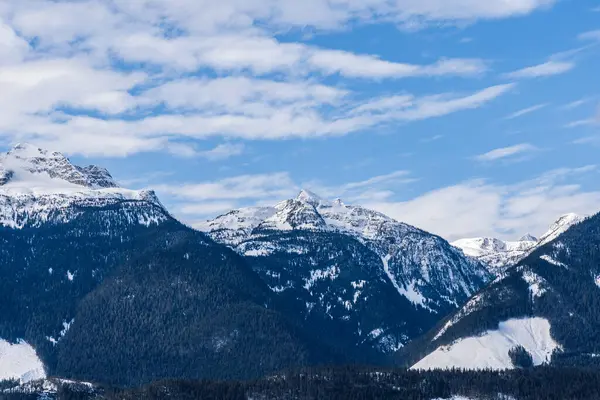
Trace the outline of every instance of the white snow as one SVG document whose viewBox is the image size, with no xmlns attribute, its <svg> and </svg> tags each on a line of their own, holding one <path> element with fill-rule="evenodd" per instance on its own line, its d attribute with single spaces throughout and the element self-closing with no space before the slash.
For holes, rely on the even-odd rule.
<svg viewBox="0 0 600 400">
<path fill-rule="evenodd" d="M 537 245 L 537 240 L 530 235 L 527 235 L 518 241 L 504 241 L 494 238 L 477 238 L 463 239 L 453 242 L 452 245 L 460 249 L 466 255 L 477 259 L 490 267 L 490 271 L 497 275 L 504 271 L 508 267 L 515 264 Z"/>
<path fill-rule="evenodd" d="M 383 329 L 378 328 L 380 329 L 376 329 L 370 332 L 368 335 L 370 338 L 375 339 L 384 333 Z"/>
<path fill-rule="evenodd" d="M 328 279 L 331 280 L 335 280 L 339 276 L 340 272 L 340 268 L 337 266 L 333 266 L 323 270 L 315 270 L 311 271 L 311 275 L 310 278 L 304 280 L 305 282 L 304 287 L 308 292 L 316 282 L 320 280 L 324 280 Z"/>
<path fill-rule="evenodd" d="M 22 384 L 33 380 L 44 379 L 46 375 L 43 364 L 32 347 L 27 343 L 21 340 L 14 344 L 12 344 L 4 340 L 0 339 L 0 380 L 11 379 L 18 379 Z"/>
<path fill-rule="evenodd" d="M 256 257 L 267 256 L 271 254 L 273 252 L 272 249 L 262 248 L 258 248 L 260 249 L 253 249 L 245 251 L 244 255 L 247 256 L 252 257 Z"/>
<path fill-rule="evenodd" d="M 562 267 L 568 269 L 568 266 L 565 264 L 556 260 L 550 256 L 548 255 L 543 255 L 539 258 L 553 265 Z"/>
<path fill-rule="evenodd" d="M 391 270 L 389 266 L 389 262 L 392 256 L 388 255 L 384 257 L 383 256 L 382 260 L 385 272 L 388 277 L 393 285 L 400 294 L 405 297 L 414 304 L 421 306 L 432 311 L 426 304 L 427 299 L 416 289 L 416 285 L 414 281 L 410 283 L 405 287 L 401 287 L 398 283 L 396 278 L 394 274 Z"/>
<path fill-rule="evenodd" d="M 475 400 L 477 399 L 461 396 L 454 396 L 448 399 L 436 398 L 438 399 L 431 399 L 434 400 Z"/>
<path fill-rule="evenodd" d="M 304 189 L 296 198 L 283 201 L 272 207 L 246 208 L 232 211 L 211 221 L 202 224 L 200 228 L 207 232 L 215 241 L 229 246 L 239 253 L 249 256 L 269 255 L 274 251 L 292 254 L 303 254 L 308 250 L 299 248 L 283 236 L 276 236 L 265 241 L 265 231 L 276 230 L 283 231 L 300 230 L 341 233 L 357 240 L 374 252 L 383 260 L 384 271 L 397 291 L 414 303 L 423 306 L 438 307 L 445 303 L 457 306 L 479 289 L 480 283 L 490 278 L 480 264 L 461 256 L 458 250 L 448 247 L 444 240 L 411 226 L 394 220 L 378 212 L 358 206 L 346 205 L 340 200 L 328 201 Z M 424 295 L 429 292 L 437 301 L 429 303 Z"/>
<path fill-rule="evenodd" d="M 21 230 L 27 224 L 38 224 L 51 220 L 59 222 L 66 222 L 78 214 L 64 215 L 67 209 L 78 204 L 103 206 L 117 201 L 132 200 L 146 201 L 161 205 L 154 193 L 146 190 L 136 191 L 118 187 L 106 170 L 96 167 L 91 168 L 100 175 L 91 176 L 89 169 L 77 167 L 61 154 L 49 152 L 30 145 L 18 145 L 13 150 L 0 156 L 0 225 Z M 161 222 L 165 217 L 161 215 L 147 215 L 140 218 L 139 223 L 147 225 Z M 99 177 L 107 187 L 97 186 Z"/>
<path fill-rule="evenodd" d="M 479 260 L 490 268 L 490 271 L 496 275 L 500 274 L 509 267 L 517 263 L 536 249 L 554 240 L 574 225 L 582 221 L 586 218 L 573 213 L 562 216 L 553 223 L 548 230 L 539 240 L 530 235 L 526 235 L 517 241 L 504 241 L 494 238 L 477 238 L 463 239 L 453 242 L 452 245 L 462 250 L 465 255 L 475 258 Z"/>
<path fill-rule="evenodd" d="M 366 281 L 362 280 L 358 281 L 355 281 L 351 282 L 352 287 L 355 289 L 362 289 L 366 283 Z"/>
<path fill-rule="evenodd" d="M 452 318 L 444 325 L 433 339 L 432 341 L 438 340 L 449 328 L 458 322 L 463 318 L 476 311 L 480 308 L 483 303 L 483 299 L 481 293 L 471 298 L 456 315 Z"/>
<path fill-rule="evenodd" d="M 67 277 L 69 281 L 73 281 L 75 276 L 75 274 L 70 272 L 71 271 L 67 271 Z"/>
<path fill-rule="evenodd" d="M 508 353 L 515 346 L 522 345 L 531 355 L 535 366 L 550 362 L 552 352 L 560 346 L 552 338 L 550 332 L 551 327 L 548 320 L 541 318 L 526 318 L 524 319 L 512 319 L 499 324 L 498 330 L 488 331 L 480 336 L 460 339 L 448 346 L 441 346 L 410 368 L 420 370 L 445 369 L 458 368 L 474 370 L 490 369 L 495 370 L 501 370 L 514 368 Z"/>
<path fill-rule="evenodd" d="M 595 278 L 595 283 L 600 289 L 600 275 L 597 275 Z"/>
<path fill-rule="evenodd" d="M 538 298 L 545 294 L 547 290 L 543 287 L 547 285 L 545 279 L 535 273 L 531 271 L 525 271 L 522 276 L 525 281 L 529 284 L 529 290 L 533 299 Z"/>
<path fill-rule="evenodd" d="M 419 305 L 425 308 L 428 308 L 426 304 L 426 298 L 416 289 L 415 282 L 411 282 L 406 288 L 401 288 L 399 292 L 415 305 Z"/>
<path fill-rule="evenodd" d="M 74 319 L 73 319 L 69 322 L 63 321 L 63 328 L 60 333 L 60 338 L 64 337 L 69 330 L 74 321 Z"/>
<path fill-rule="evenodd" d="M 573 226 L 583 221 L 587 217 L 582 216 L 572 213 L 561 216 L 557 221 L 555 221 L 546 233 L 540 238 L 538 247 L 550 242 L 554 240 Z"/>
</svg>

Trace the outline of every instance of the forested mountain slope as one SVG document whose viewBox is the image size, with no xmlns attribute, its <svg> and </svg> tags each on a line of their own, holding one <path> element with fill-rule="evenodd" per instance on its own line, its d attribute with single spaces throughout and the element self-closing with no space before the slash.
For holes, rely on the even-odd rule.
<svg viewBox="0 0 600 400">
<path fill-rule="evenodd" d="M 137 192 L 119 188 L 106 171 L 95 167 L 79 168 L 61 155 L 21 144 L 1 158 L 4 177 L 0 190 L 0 286 L 0 344 L 4 350 L 0 355 L 0 379 L 17 378 L 25 381 L 49 375 L 128 385 L 169 377 L 208 378 L 246 378 L 260 376 L 286 367 L 344 360 L 304 332 L 301 321 L 268 287 L 240 256 L 201 233 L 184 226 L 172 218 L 151 192 Z M 21 358 L 25 353 L 30 359 L 26 365 Z"/>
<path fill-rule="evenodd" d="M 521 345 L 532 357 L 535 364 L 550 362 L 557 364 L 597 365 L 600 352 L 600 215 L 595 215 L 572 227 L 553 241 L 540 247 L 476 295 L 460 310 L 449 317 L 427 335 L 414 343 L 402 353 L 409 364 L 417 363 L 415 368 L 430 368 L 460 366 L 506 368 L 514 368 L 515 360 L 507 356 L 506 351 Z M 496 361 L 500 358 L 504 360 L 499 366 Z"/>
<path fill-rule="evenodd" d="M 373 351 L 382 355 L 390 354 L 429 329 L 446 314 L 456 309 L 481 288 L 491 277 L 484 266 L 464 255 L 441 238 L 394 220 L 380 213 L 358 206 L 345 205 L 341 200 L 329 201 L 303 189 L 296 198 L 281 202 L 273 207 L 263 207 L 234 210 L 206 223 L 203 228 L 214 240 L 227 245 L 245 257 L 272 290 L 291 304 L 304 317 L 316 336 L 334 346 L 341 346 L 351 352 L 355 348 L 361 353 Z"/>
</svg>

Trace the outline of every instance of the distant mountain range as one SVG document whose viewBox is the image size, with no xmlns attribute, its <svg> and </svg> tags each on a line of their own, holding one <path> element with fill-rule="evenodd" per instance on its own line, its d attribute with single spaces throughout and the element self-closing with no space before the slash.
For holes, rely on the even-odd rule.
<svg viewBox="0 0 600 400">
<path fill-rule="evenodd" d="M 574 214 L 566 214 L 555 221 L 546 232 L 539 239 L 529 234 L 526 235 L 517 241 L 504 241 L 494 238 L 476 238 L 464 239 L 453 242 L 452 245 L 462 250 L 465 255 L 475 258 L 487 266 L 492 274 L 499 275 L 508 268 L 515 265 L 519 261 L 534 250 L 552 241 L 567 230 L 572 226 L 583 221 L 585 217 Z"/>
<path fill-rule="evenodd" d="M 173 219 L 152 191 L 134 191 L 119 187 L 107 170 L 94 166 L 78 167 L 61 154 L 23 143 L 0 157 L 0 264 L 0 348 L 0 379 L 14 377 L 27 381 L 49 375 L 127 385 L 147 382 L 164 377 L 250 378 L 289 367 L 325 363 L 365 362 L 390 365 L 392 353 L 434 326 L 439 319 L 462 304 L 491 278 L 485 268 L 440 238 L 367 209 L 345 205 L 340 201 L 328 202 L 306 191 L 271 208 L 236 210 L 206 224 L 211 238 L 233 248 L 234 252 Z"/>
<path fill-rule="evenodd" d="M 389 366 L 404 364 L 417 369 L 448 368 L 512 368 L 530 360 L 531 364 L 596 365 L 600 359 L 600 218 L 569 215 L 560 218 L 540 240 L 529 235 L 514 243 L 482 238 L 457 241 L 452 245 L 442 238 L 363 207 L 324 199 L 306 190 L 273 206 L 233 210 L 205 223 L 198 232 L 175 220 L 152 192 L 120 188 L 107 170 L 96 166 L 78 167 L 61 154 L 23 144 L 0 156 L 0 360 L 0 379 L 17 379 L 24 383 L 50 376 L 128 386 L 169 378 L 249 379 L 291 368 L 315 365 L 366 364 Z"/>
<path fill-rule="evenodd" d="M 272 289 L 291 302 L 307 320 L 316 320 L 324 340 L 360 349 L 370 347 L 381 353 L 391 353 L 402 347 L 410 340 L 428 330 L 442 316 L 455 309 L 483 286 L 492 277 L 480 263 L 465 256 L 441 238 L 390 218 L 380 213 L 358 206 L 346 205 L 340 200 L 328 201 L 304 189 L 296 198 L 283 201 L 271 207 L 259 207 L 234 210 L 206 223 L 203 228 L 214 240 L 230 247 L 245 257 L 253 268 Z M 327 332 L 339 332 L 334 338 Z"/>
<path fill-rule="evenodd" d="M 513 267 L 500 274 L 491 284 L 469 300 L 460 310 L 450 315 L 433 330 L 410 345 L 403 355 L 405 362 L 417 369 L 454 368 L 481 369 L 497 369 L 514 368 L 520 366 L 514 352 L 520 353 L 534 365 L 546 364 L 600 366 L 600 226 L 600 214 L 576 224 L 554 239 L 533 249 Z M 562 230 L 560 222 L 554 226 Z M 578 218 L 568 218 L 572 221 Z"/>
</svg>

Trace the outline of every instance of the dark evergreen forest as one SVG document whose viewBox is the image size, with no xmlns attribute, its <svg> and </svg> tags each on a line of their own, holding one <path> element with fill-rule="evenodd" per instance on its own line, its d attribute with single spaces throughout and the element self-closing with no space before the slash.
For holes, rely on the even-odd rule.
<svg viewBox="0 0 600 400">
<path fill-rule="evenodd" d="M 475 400 L 587 400 L 600 399 L 600 369 L 553 368 L 549 367 L 498 372 L 485 371 L 479 372 L 446 371 L 421 372 L 402 370 L 386 370 L 356 367 L 304 369 L 272 376 L 264 379 L 247 382 L 236 381 L 222 382 L 202 380 L 198 381 L 164 380 L 134 389 L 101 388 L 92 393 L 72 385 L 64 385 L 58 392 L 56 399 L 71 400 L 103 399 L 108 400 L 156 400 L 163 399 L 194 400 L 246 400 L 250 399 L 271 400 L 317 400 L 321 399 L 342 400 L 388 399 L 409 400 L 420 400 L 449 399 L 455 396 L 462 396 Z M 35 399 L 34 394 L 6 394 L 0 394 L 0 399 L 12 400 Z"/>
</svg>

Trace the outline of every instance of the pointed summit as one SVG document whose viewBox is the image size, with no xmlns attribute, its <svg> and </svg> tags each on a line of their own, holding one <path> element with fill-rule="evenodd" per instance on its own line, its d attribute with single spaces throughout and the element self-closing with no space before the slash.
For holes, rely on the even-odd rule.
<svg viewBox="0 0 600 400">
<path fill-rule="evenodd" d="M 47 158 L 51 157 L 55 158 L 60 157 L 64 157 L 61 153 L 55 152 L 51 152 L 29 143 L 18 143 L 6 154 L 20 159 L 41 158 Z"/>
<path fill-rule="evenodd" d="M 540 239 L 540 245 L 542 245 L 551 242 L 574 225 L 575 225 L 585 220 L 586 216 L 581 216 L 574 213 L 570 213 L 564 215 L 559 218 L 553 223 L 549 229 Z"/>
<path fill-rule="evenodd" d="M 297 196 L 295 200 L 313 205 L 317 205 L 324 200 L 321 197 L 310 191 L 303 188 Z"/>
<path fill-rule="evenodd" d="M 60 180 L 73 184 L 93 189 L 106 188 L 117 188 L 117 184 L 106 169 L 95 166 L 80 167 L 71 163 L 69 159 L 60 152 L 53 152 L 28 143 L 19 143 L 6 153 L 0 156 L 0 185 L 5 185 L 10 182 L 23 180 L 27 180 L 27 176 L 35 176 L 38 184 L 40 177 L 46 176 L 53 180 L 48 182 L 50 186 L 55 185 L 60 186 Z"/>
<path fill-rule="evenodd" d="M 527 234 L 525 235 L 518 240 L 521 242 L 537 242 L 538 240 L 537 238 L 530 234 Z"/>
</svg>

